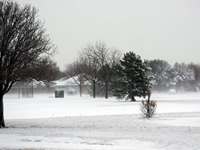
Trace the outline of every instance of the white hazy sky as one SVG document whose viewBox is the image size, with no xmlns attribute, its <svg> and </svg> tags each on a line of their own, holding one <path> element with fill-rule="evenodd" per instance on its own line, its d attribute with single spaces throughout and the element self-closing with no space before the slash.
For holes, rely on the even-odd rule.
<svg viewBox="0 0 200 150">
<path fill-rule="evenodd" d="M 15 0 L 21 4 L 31 4 L 39 10 L 38 16 L 43 21 L 45 21 L 45 27 L 53 42 L 58 48 L 59 53 L 55 56 L 55 61 L 57 61 L 60 68 L 63 69 L 65 65 L 73 61 L 77 56 L 77 52 L 84 46 L 89 43 L 101 40 L 111 47 L 116 47 L 124 53 L 127 52 L 132 51 L 139 55 L 144 59 L 162 59 L 167 61 L 171 64 L 178 62 L 183 62 L 188 63 L 192 62 L 196 63 L 200 63 L 200 0 Z"/>
</svg>

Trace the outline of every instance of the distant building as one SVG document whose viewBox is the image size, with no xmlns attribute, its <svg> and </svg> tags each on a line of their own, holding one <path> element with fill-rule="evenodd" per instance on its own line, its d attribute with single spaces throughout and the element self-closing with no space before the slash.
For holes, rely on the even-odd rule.
<svg viewBox="0 0 200 150">
<path fill-rule="evenodd" d="M 65 77 L 53 82 L 53 85 L 52 85 L 55 89 L 55 91 L 64 91 L 64 93 L 68 95 L 73 95 L 78 94 L 80 93 L 79 89 L 80 90 L 79 86 L 78 83 L 79 85 L 78 77 L 76 76 L 72 77 Z M 82 94 L 88 94 L 88 89 L 90 88 L 91 84 L 87 81 L 85 81 L 82 85 Z"/>
</svg>

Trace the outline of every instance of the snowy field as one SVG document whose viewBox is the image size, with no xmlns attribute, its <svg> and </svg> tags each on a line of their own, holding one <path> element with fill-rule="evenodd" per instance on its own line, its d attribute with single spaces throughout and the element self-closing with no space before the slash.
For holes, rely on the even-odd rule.
<svg viewBox="0 0 200 150">
<path fill-rule="evenodd" d="M 17 99 L 6 96 L 4 100 L 5 108 L 5 117 L 6 125 L 10 128 L 0 129 L 0 149 L 3 150 L 84 150 L 155 150 L 196 150 L 200 149 L 200 93 L 188 93 L 171 95 L 169 94 L 165 94 L 153 93 L 151 99 L 157 101 L 157 113 L 155 117 L 151 119 L 145 119 L 141 117 L 140 107 L 141 99 L 136 102 L 119 101 L 114 98 L 105 99 L 103 98 L 98 98 L 94 99 L 85 95 L 81 98 L 78 96 L 67 96 L 64 98 L 54 98 L 53 95 L 34 95 L 34 98 L 25 98 Z"/>
</svg>

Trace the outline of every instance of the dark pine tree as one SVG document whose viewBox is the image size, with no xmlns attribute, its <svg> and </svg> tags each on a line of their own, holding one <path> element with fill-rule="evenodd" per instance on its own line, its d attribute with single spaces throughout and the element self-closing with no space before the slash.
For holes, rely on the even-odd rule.
<svg viewBox="0 0 200 150">
<path fill-rule="evenodd" d="M 114 70 L 115 76 L 114 80 L 112 83 L 112 87 L 113 95 L 120 99 L 124 98 L 129 99 L 132 101 L 136 101 L 135 98 L 136 96 L 140 97 L 144 96 L 144 98 L 147 94 L 147 90 L 150 86 L 150 78 L 148 78 L 147 73 L 149 69 L 148 68 L 146 62 L 141 61 L 141 57 L 132 52 L 130 52 L 125 54 L 121 61 L 120 59 L 120 64 L 116 66 Z"/>
</svg>

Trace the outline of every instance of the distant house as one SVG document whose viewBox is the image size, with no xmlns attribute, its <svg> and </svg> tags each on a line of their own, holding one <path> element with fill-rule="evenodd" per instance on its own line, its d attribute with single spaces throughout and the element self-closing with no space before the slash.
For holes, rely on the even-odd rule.
<svg viewBox="0 0 200 150">
<path fill-rule="evenodd" d="M 60 79 L 56 81 L 55 80 L 53 86 L 55 89 L 55 91 L 64 91 L 64 93 L 68 95 L 72 95 L 79 94 L 79 88 L 80 90 L 78 83 L 79 85 L 78 77 L 76 76 L 72 77 L 65 77 Z M 88 94 L 88 89 L 90 88 L 91 84 L 87 81 L 85 81 L 82 85 L 82 94 Z"/>
</svg>

